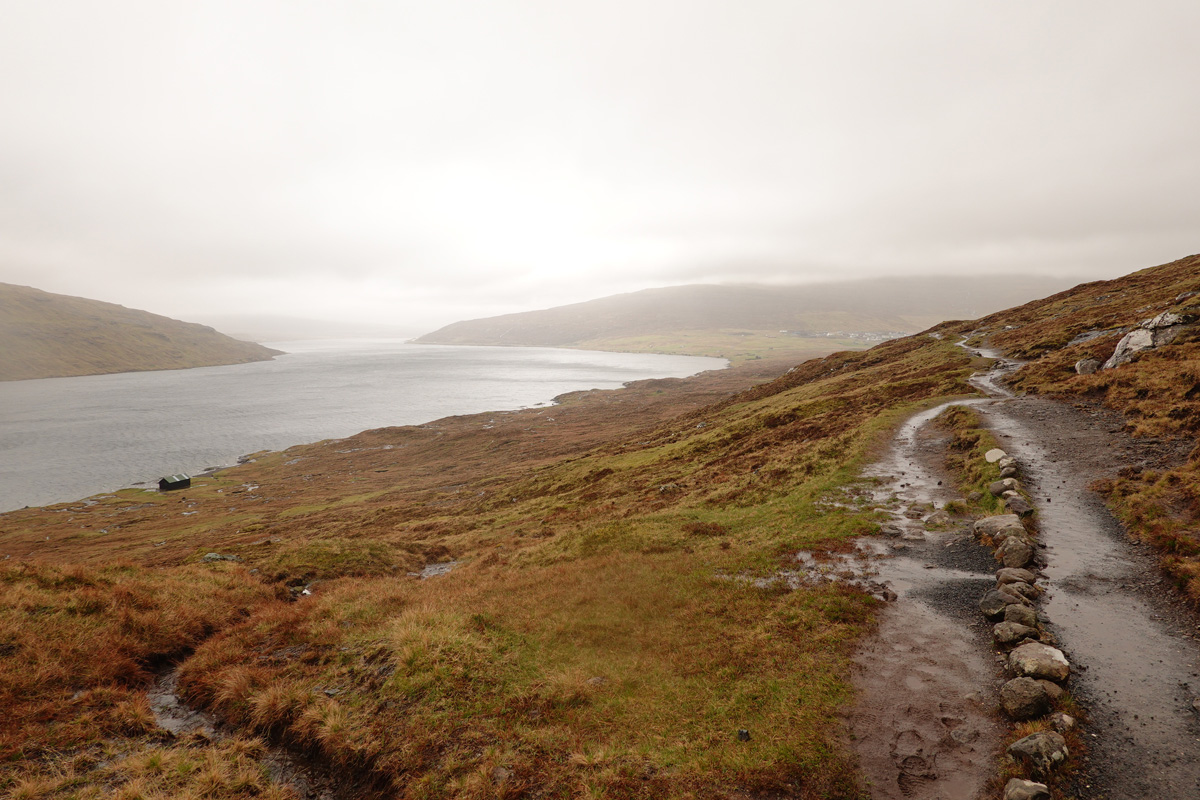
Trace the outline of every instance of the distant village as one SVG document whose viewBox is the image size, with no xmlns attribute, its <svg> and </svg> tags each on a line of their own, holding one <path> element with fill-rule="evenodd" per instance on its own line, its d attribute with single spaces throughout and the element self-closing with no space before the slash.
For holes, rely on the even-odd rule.
<svg viewBox="0 0 1200 800">
<path fill-rule="evenodd" d="M 780 332 L 788 335 L 806 338 L 831 338 L 850 339 L 874 342 L 881 342 L 908 336 L 909 332 L 897 331 L 818 331 L 797 330 Z"/>
</svg>

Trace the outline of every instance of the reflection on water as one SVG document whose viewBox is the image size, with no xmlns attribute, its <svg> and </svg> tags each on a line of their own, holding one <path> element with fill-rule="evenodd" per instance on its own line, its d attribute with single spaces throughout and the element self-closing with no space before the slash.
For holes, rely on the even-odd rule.
<svg viewBox="0 0 1200 800">
<path fill-rule="evenodd" d="M 370 428 L 426 422 L 444 416 L 523 407 L 548 402 L 561 393 L 592 388 L 616 388 L 629 381 L 665 377 L 680 377 L 726 365 L 720 359 L 553 349 L 414 345 L 392 340 L 273 343 L 287 354 L 268 362 L 186 370 L 0 382 L 0 511 L 66 501 L 155 479 L 162 475 L 230 464 L 241 454 L 348 435 Z"/>
</svg>

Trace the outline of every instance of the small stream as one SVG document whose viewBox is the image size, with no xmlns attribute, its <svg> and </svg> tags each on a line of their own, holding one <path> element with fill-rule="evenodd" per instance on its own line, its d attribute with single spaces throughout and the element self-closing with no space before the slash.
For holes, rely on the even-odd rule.
<svg viewBox="0 0 1200 800">
<path fill-rule="evenodd" d="M 158 726 L 176 738 L 197 734 L 215 743 L 230 736 L 215 717 L 188 705 L 178 694 L 178 666 L 160 674 L 147 696 Z M 282 747 L 268 746 L 267 755 L 262 759 L 272 781 L 290 787 L 301 800 L 335 800 L 332 779 Z"/>
</svg>

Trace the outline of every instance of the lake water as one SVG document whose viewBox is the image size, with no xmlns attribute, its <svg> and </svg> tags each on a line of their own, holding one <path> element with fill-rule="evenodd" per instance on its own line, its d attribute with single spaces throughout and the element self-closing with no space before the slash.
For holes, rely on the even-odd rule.
<svg viewBox="0 0 1200 800">
<path fill-rule="evenodd" d="M 555 349 L 415 345 L 391 340 L 273 343 L 288 354 L 266 362 L 185 370 L 0 382 L 0 511 L 64 502 L 145 482 L 176 472 L 195 473 L 212 466 L 230 465 L 246 453 L 350 435 L 371 428 L 427 422 L 444 416 L 521 408 L 548 403 L 557 395 L 576 390 L 618 388 L 627 382 L 651 378 L 682 377 L 727 365 L 722 359 Z"/>
</svg>

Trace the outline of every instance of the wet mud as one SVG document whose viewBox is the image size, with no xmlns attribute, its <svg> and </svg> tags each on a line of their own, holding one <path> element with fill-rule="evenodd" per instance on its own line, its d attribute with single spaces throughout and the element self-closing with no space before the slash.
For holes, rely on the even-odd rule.
<svg viewBox="0 0 1200 800">
<path fill-rule="evenodd" d="M 903 425 L 889 454 L 867 473 L 880 481 L 874 500 L 893 510 L 892 537 L 874 540 L 888 553 L 874 562 L 875 577 L 893 590 L 896 599 L 880 612 L 877 629 L 856 653 L 854 681 L 859 701 L 847 717 L 847 727 L 871 796 L 877 800 L 964 800 L 982 795 L 1004 730 L 994 715 L 999 672 L 990 647 L 990 632 L 975 607 L 980 595 L 992 584 L 995 564 L 990 551 L 976 543 L 964 518 L 930 523 L 932 513 L 957 497 L 943 469 L 945 441 L 941 433 L 927 424 L 946 407 L 940 406 L 916 415 Z"/>
</svg>

